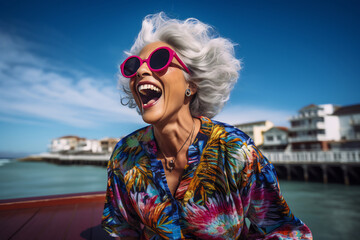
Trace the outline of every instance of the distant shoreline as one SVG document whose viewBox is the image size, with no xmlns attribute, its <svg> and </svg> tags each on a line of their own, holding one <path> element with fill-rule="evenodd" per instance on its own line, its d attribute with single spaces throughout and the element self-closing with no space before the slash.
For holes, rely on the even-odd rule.
<svg viewBox="0 0 360 240">
<path fill-rule="evenodd" d="M 86 165 L 92 165 L 107 166 L 108 161 L 110 158 L 111 154 L 77 154 L 67 154 L 47 153 L 40 153 L 42 154 L 34 155 L 30 155 L 26 157 L 21 158 L 17 158 L 16 160 L 21 161 L 44 161 L 59 164 L 65 164 Z"/>
</svg>

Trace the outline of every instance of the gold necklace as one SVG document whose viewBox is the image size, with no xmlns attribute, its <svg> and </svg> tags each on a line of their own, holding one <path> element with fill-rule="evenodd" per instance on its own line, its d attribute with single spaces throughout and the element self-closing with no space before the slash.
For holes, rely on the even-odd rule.
<svg viewBox="0 0 360 240">
<path fill-rule="evenodd" d="M 165 165 L 168 170 L 171 171 L 174 169 L 175 165 L 176 157 L 181 150 L 182 150 L 186 143 L 189 139 L 189 137 L 191 141 L 194 132 L 195 124 L 194 119 L 192 119 L 193 121 L 193 125 L 192 130 L 187 138 L 181 147 L 177 152 L 174 158 L 173 156 L 172 159 L 168 160 L 168 159 L 165 155 L 160 149 L 160 151 L 165 160 Z M 167 162 L 169 162 L 169 167 L 167 166 Z M 190 137 L 191 135 L 191 139 Z"/>
</svg>

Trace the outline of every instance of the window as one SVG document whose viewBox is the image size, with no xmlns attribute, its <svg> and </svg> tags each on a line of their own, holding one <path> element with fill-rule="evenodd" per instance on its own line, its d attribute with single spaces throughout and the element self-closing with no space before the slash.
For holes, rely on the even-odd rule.
<svg viewBox="0 0 360 240">
<path fill-rule="evenodd" d="M 291 124 L 292 127 L 296 127 L 300 125 L 299 122 L 300 121 L 292 121 Z"/>
<path fill-rule="evenodd" d="M 356 137 L 354 138 L 359 139 L 360 139 L 360 133 L 356 133 Z"/>
<path fill-rule="evenodd" d="M 282 136 L 281 135 L 277 135 L 277 140 L 282 140 Z"/>
<path fill-rule="evenodd" d="M 311 144 L 311 149 L 314 150 L 321 150 L 321 144 L 319 143 L 313 143 L 315 144 Z"/>
<path fill-rule="evenodd" d="M 274 137 L 273 139 L 273 136 L 266 136 L 266 140 L 269 141 L 273 141 Z"/>
<path fill-rule="evenodd" d="M 317 134 L 325 134 L 325 130 L 323 129 L 318 129 L 317 132 Z"/>
</svg>

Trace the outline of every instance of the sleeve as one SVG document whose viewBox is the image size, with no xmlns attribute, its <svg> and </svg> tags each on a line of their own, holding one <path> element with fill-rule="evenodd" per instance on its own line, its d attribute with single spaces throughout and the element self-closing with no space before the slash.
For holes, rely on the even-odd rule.
<svg viewBox="0 0 360 240">
<path fill-rule="evenodd" d="M 123 176 L 120 170 L 113 170 L 114 161 L 110 160 L 108 166 L 108 176 L 107 189 L 104 209 L 102 219 L 102 226 L 111 236 L 116 237 L 130 237 L 139 238 L 140 234 L 140 221 L 137 221 L 136 218 L 135 211 L 132 206 L 126 189 Z"/>
<path fill-rule="evenodd" d="M 251 224 L 247 234 L 247 239 L 312 239 L 312 235 L 310 229 L 299 219 L 293 215 L 288 206 L 281 193 L 276 173 L 274 167 L 253 144 L 243 145 L 242 150 L 246 156 L 245 164 L 241 174 L 242 183 L 242 189 L 241 196 L 244 206 L 245 217 L 249 219 Z"/>
</svg>

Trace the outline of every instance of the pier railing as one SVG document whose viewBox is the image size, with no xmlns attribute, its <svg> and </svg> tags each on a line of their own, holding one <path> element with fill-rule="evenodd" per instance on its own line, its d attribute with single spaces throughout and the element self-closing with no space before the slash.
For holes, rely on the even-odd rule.
<svg viewBox="0 0 360 240">
<path fill-rule="evenodd" d="M 265 156 L 274 164 L 279 163 L 344 163 L 360 163 L 360 150 L 349 150 L 347 151 L 310 151 L 288 152 L 272 152 L 262 151 Z M 69 155 L 50 153 L 44 153 L 33 157 L 39 157 L 47 160 L 51 160 L 65 162 L 79 162 L 83 161 L 92 162 L 107 162 L 110 158 L 110 154 L 94 155 L 89 154 L 83 155 Z"/>
<path fill-rule="evenodd" d="M 346 184 L 360 184 L 360 150 L 351 150 L 347 151 L 327 151 L 277 152 L 263 151 L 263 153 L 275 166 L 278 176 L 290 180 L 295 178 L 307 181 L 317 181 L 321 180 L 325 183 L 330 182 L 343 182 Z M 26 160 L 42 160 L 59 164 L 73 164 L 96 165 L 106 166 L 108 161 L 110 158 L 110 154 L 96 155 L 87 154 L 75 155 L 69 155 L 49 153 L 44 153 L 39 155 L 26 158 Z"/>
<path fill-rule="evenodd" d="M 263 151 L 263 153 L 273 164 L 280 163 L 360 163 L 360 150 L 351 150 L 347 151 L 322 151 L 286 152 L 269 152 Z"/>
<path fill-rule="evenodd" d="M 325 183 L 332 182 L 342 182 L 347 185 L 352 184 L 360 184 L 360 150 L 351 150 L 347 151 L 341 150 L 343 151 L 329 151 L 285 152 L 263 152 L 264 155 L 272 162 L 276 169 L 279 178 L 285 178 L 288 180 L 296 179 L 294 180 L 317 181 L 321 181 Z"/>
<path fill-rule="evenodd" d="M 99 155 L 89 154 L 82 154 L 76 155 L 72 154 L 70 155 L 54 153 L 42 153 L 42 154 L 34 156 L 30 156 L 26 159 L 29 160 L 35 159 L 38 160 L 44 160 L 50 162 L 61 164 L 74 164 L 95 165 L 99 165 L 106 166 L 108 161 L 109 161 L 111 154 L 103 154 Z"/>
</svg>

